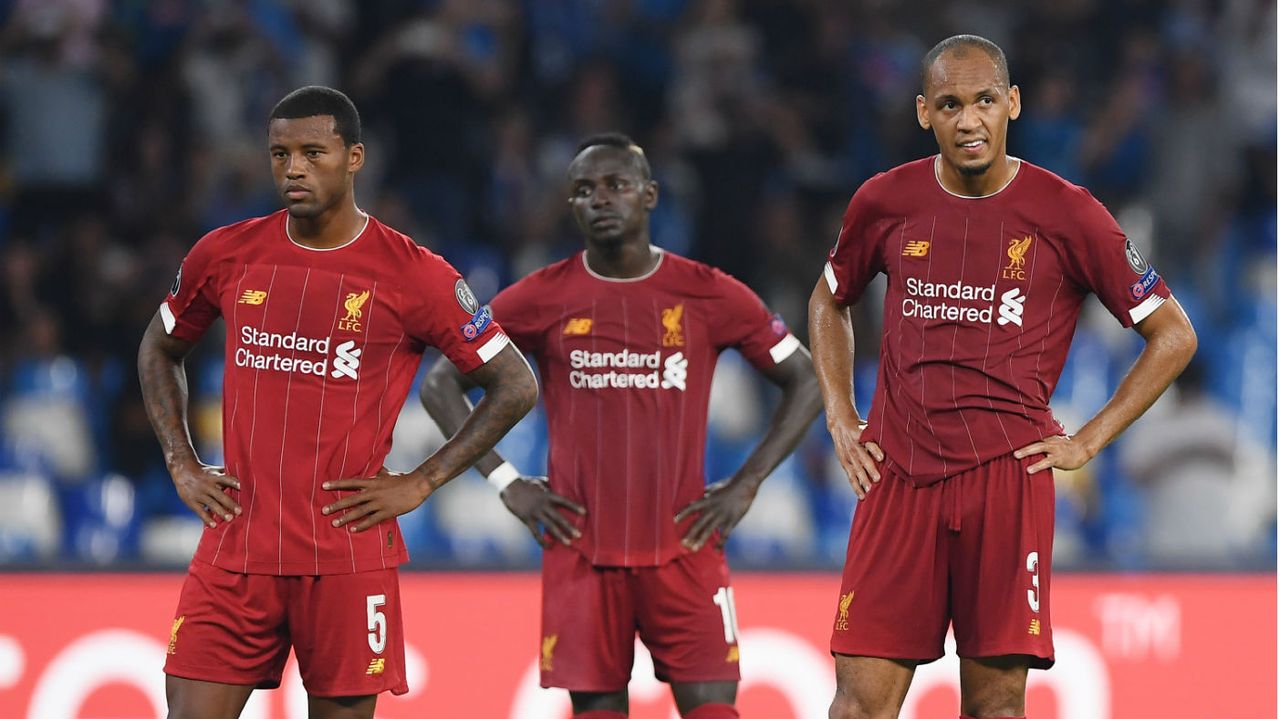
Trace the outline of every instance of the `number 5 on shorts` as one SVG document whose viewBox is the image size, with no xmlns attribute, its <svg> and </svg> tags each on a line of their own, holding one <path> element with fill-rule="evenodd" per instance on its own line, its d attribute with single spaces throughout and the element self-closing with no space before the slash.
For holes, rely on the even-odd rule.
<svg viewBox="0 0 1280 719">
<path fill-rule="evenodd" d="M 727 644 L 736 644 L 738 634 L 738 627 L 732 587 L 720 587 L 713 596 L 713 601 L 720 609 L 724 627 L 725 640 Z"/>
<path fill-rule="evenodd" d="M 387 603 L 384 594 L 366 596 L 367 610 L 368 643 L 371 650 L 376 654 L 381 654 L 385 648 L 387 637 L 387 624 L 385 614 L 378 609 Z"/>
</svg>

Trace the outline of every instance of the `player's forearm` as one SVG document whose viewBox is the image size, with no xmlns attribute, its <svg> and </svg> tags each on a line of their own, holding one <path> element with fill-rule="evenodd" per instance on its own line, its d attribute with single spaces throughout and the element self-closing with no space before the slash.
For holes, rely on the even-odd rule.
<svg viewBox="0 0 1280 719">
<path fill-rule="evenodd" d="M 1167 306 L 1156 312 L 1164 313 L 1159 326 L 1143 333 L 1146 345 L 1133 366 L 1121 382 L 1115 393 L 1102 409 L 1076 433 L 1075 438 L 1094 456 L 1109 444 L 1152 405 L 1182 371 L 1196 351 L 1197 341 L 1195 333 L 1176 301 L 1171 299 Z"/>
<path fill-rule="evenodd" d="M 166 465 L 171 469 L 198 461 L 191 438 L 187 421 L 188 391 L 183 358 L 163 349 L 155 332 L 158 328 L 154 319 L 140 346 L 138 356 L 138 370 L 144 405 L 154 431 L 161 445 Z"/>
<path fill-rule="evenodd" d="M 468 414 L 452 437 L 415 471 L 427 484 L 431 492 L 485 457 L 486 465 L 493 460 L 492 466 L 480 466 L 481 471 L 491 471 L 502 461 L 493 451 L 494 446 L 517 422 L 533 408 L 537 398 L 537 384 L 528 366 L 514 347 L 509 347 L 498 354 L 480 374 L 485 392 L 483 397 Z M 442 406 L 448 405 L 448 415 L 456 420 L 457 402 L 443 401 Z"/>
<path fill-rule="evenodd" d="M 466 395 L 467 390 L 475 386 L 450 363 L 448 359 L 441 357 L 427 374 L 422 383 L 420 399 L 429 416 L 433 419 L 446 437 L 455 437 L 475 411 L 475 407 Z M 483 475 L 490 473 L 505 461 L 495 449 L 489 449 L 474 465 Z"/>
<path fill-rule="evenodd" d="M 747 482 L 755 489 L 797 447 L 822 407 L 822 397 L 808 357 L 803 357 L 803 371 L 794 372 L 783 387 L 782 397 L 773 415 L 767 431 L 734 478 L 734 482 Z"/>
<path fill-rule="evenodd" d="M 838 305 L 824 281 L 820 279 L 809 301 L 809 328 L 813 363 L 822 398 L 828 425 L 840 420 L 856 423 L 861 420 L 853 401 L 853 367 L 854 337 L 847 307 Z"/>
</svg>

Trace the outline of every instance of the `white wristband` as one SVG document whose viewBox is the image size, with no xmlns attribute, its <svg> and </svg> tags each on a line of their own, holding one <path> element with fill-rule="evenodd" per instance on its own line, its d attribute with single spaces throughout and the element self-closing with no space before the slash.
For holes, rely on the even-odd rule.
<svg viewBox="0 0 1280 719">
<path fill-rule="evenodd" d="M 487 481 L 501 492 L 511 483 L 520 478 L 520 472 L 509 462 L 504 462 L 487 475 Z"/>
</svg>

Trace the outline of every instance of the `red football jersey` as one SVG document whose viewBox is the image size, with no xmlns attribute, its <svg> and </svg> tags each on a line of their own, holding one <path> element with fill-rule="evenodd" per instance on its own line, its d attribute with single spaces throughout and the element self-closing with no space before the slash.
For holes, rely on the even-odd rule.
<svg viewBox="0 0 1280 719">
<path fill-rule="evenodd" d="M 187 255 L 170 294 L 160 309 L 167 333 L 196 343 L 216 317 L 223 316 L 227 327 L 222 412 L 226 471 L 240 481 L 241 490 L 230 492 L 245 510 L 241 516 L 204 531 L 195 557 L 231 571 L 284 575 L 310 575 L 348 573 L 396 566 L 408 558 L 395 520 L 358 534 L 333 526 L 320 510 L 343 494 L 319 489 L 324 481 L 375 475 L 390 448 L 393 428 L 426 346 L 437 347 L 465 373 L 494 357 L 509 342 L 449 263 L 371 217 L 352 242 L 326 251 L 299 246 L 288 235 L 284 211 L 217 229 L 200 240 Z"/>
<path fill-rule="evenodd" d="M 673 515 L 703 494 L 707 410 L 714 366 L 720 351 L 733 346 L 758 368 L 770 367 L 794 353 L 800 343 L 748 287 L 723 272 L 671 253 L 663 253 L 656 268 L 644 277 L 622 280 L 598 276 L 587 267 L 584 252 L 540 270 L 502 291 L 491 303 L 495 315 L 517 345 L 534 356 L 541 376 L 549 426 L 548 478 L 552 490 L 585 506 L 587 516 L 569 515 L 584 535 L 573 544 L 596 566 L 657 566 L 681 553 L 680 541 L 692 518 L 677 526 Z"/>
<path fill-rule="evenodd" d="M 975 199 L 951 194 L 940 185 L 932 156 L 880 174 L 864 183 L 848 205 L 840 235 L 823 273 L 837 302 L 853 304 L 878 272 L 888 276 L 878 380 L 863 440 L 878 442 L 888 457 L 919 485 L 953 475 L 1062 430 L 1048 403 L 1061 373 L 1083 300 L 1093 292 L 1126 328 L 1144 319 L 1170 296 L 1165 283 L 1123 233 L 1107 211 L 1089 192 L 1023 160 L 1010 183 L 992 195 Z"/>
</svg>

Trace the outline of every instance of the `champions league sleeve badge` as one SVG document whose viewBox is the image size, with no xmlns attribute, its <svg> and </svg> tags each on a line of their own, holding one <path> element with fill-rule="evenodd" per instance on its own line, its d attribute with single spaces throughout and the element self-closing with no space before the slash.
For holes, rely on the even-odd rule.
<svg viewBox="0 0 1280 719">
<path fill-rule="evenodd" d="M 474 315 L 480 308 L 477 298 L 467 284 L 464 279 L 459 279 L 455 284 L 454 290 L 456 299 L 460 306 L 468 313 Z"/>
<path fill-rule="evenodd" d="M 171 286 L 169 293 L 171 297 L 176 297 L 180 289 L 182 276 L 182 268 L 181 265 Z"/>
</svg>

